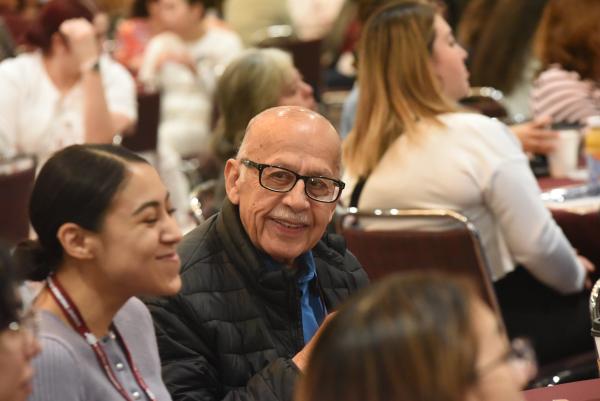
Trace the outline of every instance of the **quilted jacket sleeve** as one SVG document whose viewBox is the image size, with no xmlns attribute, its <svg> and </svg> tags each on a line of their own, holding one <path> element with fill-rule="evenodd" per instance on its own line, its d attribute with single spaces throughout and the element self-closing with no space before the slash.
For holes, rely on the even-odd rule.
<svg viewBox="0 0 600 401">
<path fill-rule="evenodd" d="M 245 387 L 235 389 L 225 393 L 220 372 L 212 344 L 216 344 L 216 339 L 208 338 L 191 327 L 193 315 L 183 299 L 178 296 L 170 299 L 150 300 L 148 306 L 154 319 L 162 366 L 163 379 L 174 401 L 254 400 L 269 401 L 292 401 L 294 384 L 299 372 L 291 360 L 280 358 L 274 360 L 249 379 Z"/>
</svg>

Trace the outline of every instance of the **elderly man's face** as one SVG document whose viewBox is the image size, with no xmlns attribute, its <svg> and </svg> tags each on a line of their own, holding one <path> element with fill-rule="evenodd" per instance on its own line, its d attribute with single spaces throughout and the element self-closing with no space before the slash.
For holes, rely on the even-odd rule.
<svg viewBox="0 0 600 401">
<path fill-rule="evenodd" d="M 319 241 L 332 217 L 336 203 L 324 203 L 313 200 L 306 195 L 304 182 L 300 179 L 290 192 L 279 193 L 263 188 L 259 183 L 259 170 L 243 165 L 240 161 L 243 157 L 257 163 L 277 165 L 294 171 L 301 175 L 324 176 L 338 179 L 340 174 L 338 164 L 340 149 L 339 136 L 327 121 L 317 114 L 298 108 L 276 108 L 263 113 L 255 121 L 249 131 L 239 159 L 228 161 L 225 171 L 228 198 L 235 204 L 239 205 L 241 221 L 253 244 L 276 260 L 290 265 L 301 254 L 309 250 Z"/>
</svg>

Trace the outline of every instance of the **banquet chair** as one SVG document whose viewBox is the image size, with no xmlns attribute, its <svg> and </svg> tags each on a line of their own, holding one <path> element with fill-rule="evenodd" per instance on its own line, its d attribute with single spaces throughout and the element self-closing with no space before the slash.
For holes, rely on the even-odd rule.
<svg viewBox="0 0 600 401">
<path fill-rule="evenodd" d="M 508 117 L 508 112 L 504 105 L 501 102 L 504 97 L 502 92 L 492 87 L 471 87 L 467 96 L 459 101 L 464 106 L 479 112 L 489 117 L 496 118 L 503 120 Z"/>
<path fill-rule="evenodd" d="M 292 55 L 293 61 L 295 66 L 303 77 L 304 81 L 312 86 L 316 100 L 320 101 L 322 85 L 322 70 L 320 62 L 322 39 L 310 40 L 300 40 L 296 38 L 291 34 L 286 35 L 269 36 L 262 39 L 258 44 L 259 47 L 275 47 L 288 52 Z"/>
<path fill-rule="evenodd" d="M 23 240 L 29 238 L 29 214 L 28 210 L 29 200 L 33 186 L 36 170 L 36 161 L 35 157 L 27 155 L 21 155 L 8 159 L 0 159 L 0 239 L 10 245 L 14 245 Z"/>
<path fill-rule="evenodd" d="M 360 211 L 356 208 L 350 208 L 338 216 L 338 231 L 346 238 L 347 247 L 358 259 L 365 269 L 371 280 L 378 280 L 396 271 L 425 270 L 433 270 L 467 277 L 474 283 L 480 294 L 496 314 L 501 317 L 500 310 L 489 274 L 488 262 L 477 231 L 473 224 L 464 216 L 451 210 L 437 209 L 428 210 L 420 209 L 411 209 L 405 210 L 393 209 L 385 210 L 377 209 L 368 212 Z M 396 228 L 371 230 L 362 228 L 361 219 L 386 220 L 393 224 L 425 222 L 444 222 L 448 224 L 439 229 L 412 229 Z"/>
<path fill-rule="evenodd" d="M 210 179 L 197 185 L 191 190 L 189 198 L 189 206 L 196 223 L 199 224 L 203 222 L 218 211 L 218 205 L 215 205 L 215 196 L 219 182 L 217 179 Z"/>
<path fill-rule="evenodd" d="M 397 209 L 365 211 L 360 211 L 356 208 L 350 208 L 336 214 L 336 230 L 344 236 L 348 248 L 360 261 L 371 280 L 378 280 L 393 272 L 416 270 L 430 270 L 465 276 L 473 282 L 482 297 L 502 321 L 502 316 L 489 272 L 488 260 L 482 247 L 477 230 L 465 216 L 451 210 L 435 209 L 429 210 L 415 209 L 401 210 Z M 539 367 L 537 377 L 530 383 L 529 388 L 565 383 L 597 376 L 595 351 L 567 357 Z M 360 222 L 364 219 L 390 220 L 398 225 L 402 222 L 428 222 L 447 221 L 452 223 L 439 230 L 410 229 L 398 228 L 368 230 L 363 228 Z"/>
<path fill-rule="evenodd" d="M 321 45 L 322 41 L 319 39 L 318 40 L 302 41 L 298 40 L 280 43 L 278 46 L 292 54 L 294 64 L 303 77 L 304 81 L 312 86 L 316 100 L 320 100 L 322 85 L 322 71 L 320 61 Z"/>
<path fill-rule="evenodd" d="M 158 141 L 158 131 L 160 119 L 160 92 L 155 91 L 153 92 L 139 92 L 137 95 L 137 110 L 138 118 L 136 123 L 126 131 L 121 140 L 120 144 L 132 151 L 137 152 L 151 152 L 156 150 Z"/>
</svg>

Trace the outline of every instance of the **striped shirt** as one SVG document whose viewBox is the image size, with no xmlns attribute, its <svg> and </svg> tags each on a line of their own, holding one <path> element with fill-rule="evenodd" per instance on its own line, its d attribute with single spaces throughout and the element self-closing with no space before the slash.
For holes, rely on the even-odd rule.
<svg viewBox="0 0 600 401">
<path fill-rule="evenodd" d="M 589 80 L 582 80 L 577 72 L 567 71 L 555 64 L 541 73 L 534 83 L 531 100 L 533 113 L 535 117 L 546 115 L 552 117 L 553 123 L 577 123 L 584 124 L 588 116 L 600 115 L 600 88 L 597 82 Z"/>
</svg>

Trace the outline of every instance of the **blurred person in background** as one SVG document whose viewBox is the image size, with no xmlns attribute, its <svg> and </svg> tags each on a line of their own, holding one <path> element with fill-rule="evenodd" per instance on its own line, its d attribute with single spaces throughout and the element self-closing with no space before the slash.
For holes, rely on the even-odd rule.
<svg viewBox="0 0 600 401">
<path fill-rule="evenodd" d="M 159 12 L 158 0 L 134 0 L 128 18 L 121 21 L 117 28 L 115 38 L 115 49 L 113 55 L 115 59 L 126 67 L 135 76 L 140 68 L 146 46 L 151 38 L 162 31 L 163 27 Z"/>
<path fill-rule="evenodd" d="M 447 276 L 414 273 L 392 276 L 364 290 L 349 301 L 331 318 L 320 334 L 310 357 L 306 374 L 300 378 L 295 401 L 432 401 L 524 401 L 520 391 L 535 372 L 535 354 L 524 339 L 517 339 L 509 344 L 501 322 L 465 282 Z"/>
<path fill-rule="evenodd" d="M 479 15 L 473 15 L 469 20 L 463 19 L 460 24 L 465 24 L 465 31 L 473 24 L 480 24 L 481 28 L 476 36 L 463 32 L 459 29 L 459 40 L 469 51 L 468 63 L 470 72 L 470 84 L 477 87 L 490 86 L 503 92 L 504 96 L 501 102 L 507 108 L 510 118 L 522 121 L 531 117 L 530 103 L 530 92 L 539 63 L 533 55 L 533 38 L 545 6 L 548 0 L 536 0 L 523 2 L 519 0 L 500 0 L 493 2 L 494 6 L 487 15 L 483 17 Z M 469 4 L 469 8 L 477 6 L 483 0 L 475 0 Z M 463 37 L 469 41 L 462 42 Z"/>
<path fill-rule="evenodd" d="M 493 11 L 494 7 L 498 4 L 498 0 L 471 0 L 466 7 L 458 25 L 457 29 L 452 29 L 457 32 L 457 38 L 461 44 L 470 54 L 475 47 L 476 47 L 479 40 Z"/>
<path fill-rule="evenodd" d="M 36 22 L 26 34 L 27 43 L 39 49 L 0 63 L 0 155 L 6 157 L 24 153 L 36 155 L 42 162 L 54 151 L 76 143 L 110 143 L 115 135 L 123 131 L 136 120 L 136 104 L 135 85 L 129 73 L 119 64 L 102 52 L 97 36 L 102 34 L 100 27 L 94 25 L 96 12 L 92 3 L 73 0 L 51 0 L 42 8 Z"/>
<path fill-rule="evenodd" d="M 30 308 L 24 306 L 17 290 L 16 270 L 7 247 L 0 243 L 0 401 L 25 401 L 31 392 L 34 372 L 32 365 L 32 359 L 40 352 L 40 346 L 36 337 L 35 316 Z"/>
<path fill-rule="evenodd" d="M 254 116 L 269 108 L 277 106 L 300 106 L 314 111 L 316 105 L 311 86 L 305 82 L 293 63 L 292 57 L 287 53 L 281 50 L 273 48 L 248 49 L 231 62 L 219 80 L 216 93 L 216 101 L 219 116 L 213 139 L 213 150 L 222 171 L 227 160 L 235 156 L 244 137 L 247 125 Z M 223 174 L 219 174 L 219 183 L 215 196 L 215 209 L 225 197 L 225 188 Z"/>
<path fill-rule="evenodd" d="M 535 40 L 535 52 L 541 63 L 541 72 L 535 82 L 531 96 L 532 108 L 535 116 L 546 115 L 551 117 L 554 123 L 585 124 L 587 117 L 600 115 L 600 37 L 598 25 L 600 18 L 600 2 L 593 0 L 550 0 L 544 12 Z"/>
<path fill-rule="evenodd" d="M 469 57 L 467 61 L 470 72 L 470 84 L 475 87 L 490 86 L 501 91 L 504 96 L 499 102 L 506 108 L 512 131 L 517 135 L 525 151 L 540 154 L 548 154 L 556 148 L 557 133 L 549 128 L 553 120 L 548 116 L 540 115 L 531 121 L 523 122 L 531 119 L 530 95 L 536 73 L 539 68 L 539 62 L 533 54 L 533 37 L 544 8 L 548 0 L 537 0 L 525 2 L 518 0 L 474 0 L 468 6 L 459 28 L 459 41 L 469 49 Z"/>
<path fill-rule="evenodd" d="M 400 1 L 381 7 L 366 23 L 359 47 L 360 93 L 355 126 L 344 143 L 343 161 L 345 169 L 344 179 L 350 189 L 342 195 L 343 201 L 362 210 L 401 208 L 451 209 L 465 215 L 477 228 L 487 257 L 509 334 L 513 336 L 524 334 L 535 339 L 541 359 L 545 361 L 592 349 L 587 293 L 584 289 L 588 275 L 594 268 L 590 262 L 577 254 L 539 197 L 539 188 L 517 139 L 504 124 L 479 114 L 460 110 L 456 101 L 469 92 L 468 72 L 465 65 L 467 53 L 456 41 L 449 26 L 432 5 L 418 1 Z M 364 222 L 367 229 L 399 227 L 397 221 Z M 545 328 L 565 325 L 570 328 L 550 333 Z M 425 228 L 427 223 L 415 220 L 418 228 Z"/>
<path fill-rule="evenodd" d="M 29 206 L 31 222 L 38 239 L 19 244 L 15 252 L 29 280 L 46 282 L 34 303 L 40 314 L 40 337 L 44 351 L 33 361 L 36 371 L 33 394 L 28 400 L 113 401 L 125 399 L 171 400 L 162 380 L 156 340 L 150 313 L 137 296 L 172 295 L 180 290 L 179 261 L 175 248 L 182 236 L 173 217 L 168 193 L 155 170 L 143 159 L 124 148 L 111 145 L 72 145 L 54 154 L 41 169 L 34 186 Z"/>
<path fill-rule="evenodd" d="M 161 91 L 160 118 L 158 144 L 159 167 L 161 175 L 169 187 L 173 201 L 179 210 L 176 217 L 186 233 L 193 225 L 189 213 L 185 214 L 183 210 L 187 209 L 190 184 L 183 172 L 183 159 L 188 158 L 195 160 L 199 165 L 204 165 L 211 156 L 210 141 L 213 119 L 213 99 L 217 80 L 231 59 L 242 50 L 241 42 L 235 33 L 208 21 L 206 9 L 209 2 L 205 0 L 158 0 L 159 15 L 163 27 L 166 31 L 154 36 L 147 45 L 139 72 L 138 81 L 147 88 L 154 88 Z"/>
<path fill-rule="evenodd" d="M 235 33 L 226 29 L 205 25 L 205 3 L 201 0 L 158 0 L 161 19 L 163 26 L 167 31 L 153 37 L 147 46 L 138 77 L 141 83 L 158 88 L 162 91 L 161 102 L 161 120 L 159 130 L 159 145 L 175 152 L 181 157 L 196 156 L 208 150 L 213 108 L 213 97 L 217 81 L 229 62 L 242 50 L 241 42 Z"/>
<path fill-rule="evenodd" d="M 546 153 L 553 151 L 558 133 L 549 129 L 549 125 L 552 121 L 547 117 L 541 116 L 533 120 L 522 123 L 510 125 L 510 129 L 518 138 L 525 152 Z M 340 133 L 343 138 L 347 136 L 355 122 L 356 110 L 359 94 L 358 86 L 356 84 L 353 90 L 347 99 L 344 104 L 340 128 Z M 451 100 L 457 103 L 463 98 L 469 95 L 469 91 L 458 94 L 450 94 Z M 421 0 L 424 2 L 436 6 L 439 2 L 432 0 Z M 441 7 L 440 11 L 444 10 Z"/>
</svg>

